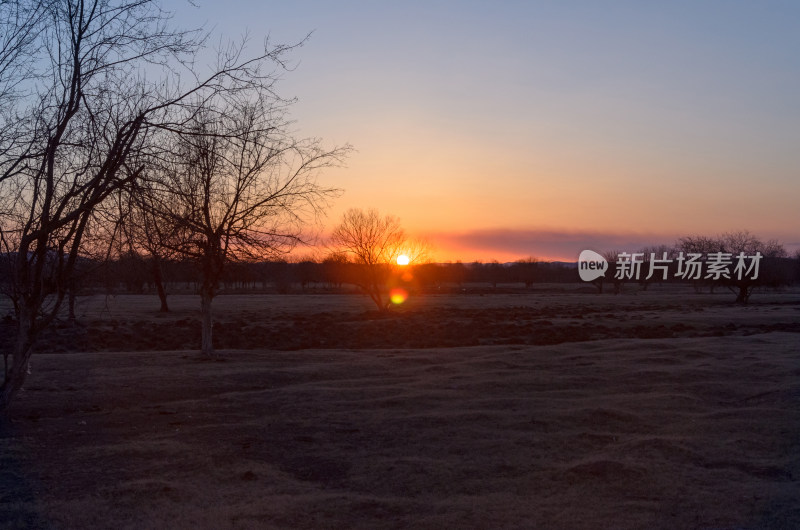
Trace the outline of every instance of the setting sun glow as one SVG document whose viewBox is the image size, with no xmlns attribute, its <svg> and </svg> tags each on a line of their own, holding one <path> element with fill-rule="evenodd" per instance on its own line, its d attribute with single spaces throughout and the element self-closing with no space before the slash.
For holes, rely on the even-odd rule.
<svg viewBox="0 0 800 530">
<path fill-rule="evenodd" d="M 404 254 L 402 254 L 397 257 L 396 261 L 398 265 L 404 266 L 409 264 L 410 260 L 408 256 Z"/>
</svg>

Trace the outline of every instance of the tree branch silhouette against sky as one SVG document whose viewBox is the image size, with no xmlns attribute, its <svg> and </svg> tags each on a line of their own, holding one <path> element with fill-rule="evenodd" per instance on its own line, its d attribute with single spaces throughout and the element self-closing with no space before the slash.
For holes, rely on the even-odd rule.
<svg viewBox="0 0 800 530">
<path fill-rule="evenodd" d="M 301 128 L 337 143 L 350 143 L 357 149 L 346 167 L 325 174 L 330 184 L 346 189 L 329 214 L 329 225 L 350 207 L 373 207 L 399 217 L 410 234 L 428 235 L 441 259 L 512 259 L 529 255 L 572 260 L 585 245 L 601 248 L 669 243 L 684 233 L 709 233 L 743 229 L 784 242 L 789 250 L 800 248 L 800 214 L 795 202 L 800 193 L 800 128 L 800 59 L 795 52 L 800 46 L 800 3 L 784 1 L 634 2 L 393 2 L 341 1 L 262 2 L 233 0 L 222 3 L 199 0 L 198 7 L 174 0 L 166 5 L 188 22 L 207 23 L 226 35 L 270 33 L 277 41 L 296 42 L 313 30 L 312 37 L 296 55 L 295 70 L 286 74 L 281 89 L 300 98 L 292 113 Z"/>
</svg>

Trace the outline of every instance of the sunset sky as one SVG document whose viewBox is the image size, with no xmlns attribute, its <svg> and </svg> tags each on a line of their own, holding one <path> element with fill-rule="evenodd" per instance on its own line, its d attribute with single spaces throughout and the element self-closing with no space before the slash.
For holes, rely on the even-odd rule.
<svg viewBox="0 0 800 530">
<path fill-rule="evenodd" d="M 324 223 L 330 229 L 348 207 L 376 208 L 399 217 L 409 232 L 426 236 L 435 244 L 437 260 L 511 260 L 527 256 L 574 261 L 583 248 L 633 250 L 646 244 L 669 243 L 681 235 L 746 229 L 764 238 L 777 238 L 793 251 L 800 246 L 800 2 L 708 1 L 704 2 L 364 1 L 200 1 L 196 8 L 181 0 L 168 1 L 180 25 L 205 23 L 219 35 L 236 38 L 248 30 L 256 45 L 268 32 L 275 42 L 296 42 L 313 30 L 311 40 L 294 55 L 296 70 L 286 73 L 279 92 L 300 98 L 292 113 L 299 135 L 322 137 L 329 145 L 349 143 L 356 149 L 344 168 L 324 172 L 320 182 L 344 189 Z"/>
</svg>

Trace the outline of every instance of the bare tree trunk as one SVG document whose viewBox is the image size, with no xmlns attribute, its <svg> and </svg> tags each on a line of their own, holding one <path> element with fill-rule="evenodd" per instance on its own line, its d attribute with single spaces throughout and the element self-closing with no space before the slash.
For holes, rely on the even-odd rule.
<svg viewBox="0 0 800 530">
<path fill-rule="evenodd" d="M 162 273 L 161 262 L 158 257 L 154 256 L 153 259 L 153 271 L 152 269 L 154 284 L 155 284 L 160 301 L 160 312 L 169 312 L 166 292 L 163 283 L 163 277 Z"/>
<path fill-rule="evenodd" d="M 752 286 L 740 285 L 738 288 L 738 292 L 736 300 L 736 303 L 747 304 L 749 300 L 750 295 L 752 292 Z"/>
<path fill-rule="evenodd" d="M 373 300 L 376 304 L 380 312 L 381 311 L 385 311 L 388 309 L 388 305 L 384 303 L 380 292 L 380 288 L 376 288 L 373 295 Z"/>
<path fill-rule="evenodd" d="M 76 299 L 75 288 L 73 284 L 70 288 L 68 295 L 68 318 L 70 322 L 74 322 L 76 320 L 75 309 Z"/>
<path fill-rule="evenodd" d="M 18 326 L 17 334 L 12 353 L 12 361 L 11 368 L 6 373 L 0 389 L 0 414 L 7 411 L 12 401 L 23 385 L 27 375 L 29 362 L 32 352 L 33 340 L 32 325 L 31 320 L 23 309 L 18 322 Z"/>
<path fill-rule="evenodd" d="M 202 330 L 201 353 L 205 356 L 209 357 L 214 355 L 212 336 L 213 325 L 212 316 L 212 311 L 213 289 L 204 285 L 201 289 L 201 314 Z"/>
</svg>

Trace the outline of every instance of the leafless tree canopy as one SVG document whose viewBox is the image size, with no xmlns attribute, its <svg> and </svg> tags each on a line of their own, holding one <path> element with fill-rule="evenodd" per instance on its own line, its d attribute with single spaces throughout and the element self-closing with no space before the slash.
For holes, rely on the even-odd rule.
<svg viewBox="0 0 800 530">
<path fill-rule="evenodd" d="M 343 216 L 341 222 L 333 231 L 331 235 L 331 244 L 339 250 L 351 256 L 358 263 L 369 265 L 379 265 L 393 262 L 400 253 L 402 246 L 406 240 L 406 236 L 398 218 L 390 215 L 383 216 L 376 210 L 349 209 Z"/>
<path fill-rule="evenodd" d="M 12 353 L 4 353 L 5 369 L 0 394 L 0 410 L 4 409 L 21 386 L 36 336 L 57 315 L 85 240 L 101 209 L 118 190 L 137 182 L 166 156 L 163 146 L 163 134 L 197 134 L 198 117 L 205 119 L 227 109 L 227 103 L 275 96 L 276 68 L 280 68 L 292 46 L 273 46 L 268 43 L 253 58 L 244 56 L 244 45 L 232 45 L 220 51 L 218 63 L 204 75 L 192 63 L 207 38 L 202 32 L 178 30 L 156 0 L 30 0 L 0 2 L 0 225 L 0 251 L 10 258 L 12 275 L 3 288 L 14 304 L 18 325 Z"/>
<path fill-rule="evenodd" d="M 181 134 L 172 136 L 171 153 L 163 158 L 161 164 L 153 167 L 134 189 L 137 207 L 144 217 L 153 218 L 162 233 L 158 244 L 179 256 L 192 259 L 198 266 L 202 279 L 201 294 L 203 314 L 203 352 L 212 353 L 210 304 L 226 264 L 231 261 L 250 261 L 270 259 L 285 253 L 303 240 L 303 230 L 337 190 L 319 185 L 316 179 L 319 170 L 340 162 L 349 148 L 324 149 L 317 139 L 296 139 L 290 133 L 283 101 L 263 96 L 256 99 L 230 98 L 220 107 L 214 106 L 194 114 Z"/>
<path fill-rule="evenodd" d="M 387 309 L 389 301 L 383 292 L 385 288 L 385 283 L 398 256 L 404 253 L 409 259 L 409 264 L 417 264 L 425 262 L 428 258 L 430 245 L 424 240 L 408 238 L 398 219 L 390 215 L 383 216 L 376 210 L 349 209 L 344 214 L 340 223 L 334 229 L 330 236 L 330 244 L 334 256 L 344 256 L 361 266 L 362 272 L 356 280 L 360 288 L 369 295 L 380 311 Z"/>
<path fill-rule="evenodd" d="M 725 286 L 736 293 L 736 303 L 747 303 L 755 288 L 761 285 L 782 283 L 783 272 L 776 260 L 787 256 L 785 248 L 775 239 L 764 241 L 745 230 L 724 233 L 714 237 L 704 236 L 687 236 L 680 239 L 676 246 L 678 251 L 689 253 L 706 254 L 719 252 L 729 254 L 734 257 L 740 253 L 750 256 L 760 253 L 766 261 L 758 278 L 753 279 L 748 276 L 741 278 L 733 278 L 724 282 Z"/>
</svg>

